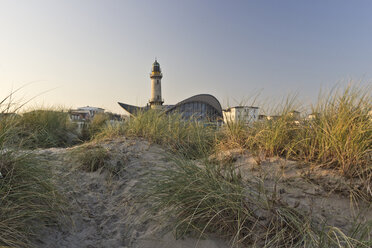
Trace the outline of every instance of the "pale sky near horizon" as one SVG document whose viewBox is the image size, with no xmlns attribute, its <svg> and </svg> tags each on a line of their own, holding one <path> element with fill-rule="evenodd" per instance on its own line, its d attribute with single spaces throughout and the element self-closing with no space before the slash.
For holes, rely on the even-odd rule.
<svg viewBox="0 0 372 248">
<path fill-rule="evenodd" d="M 29 99 L 41 93 L 28 106 L 61 106 L 74 108 L 88 105 L 101 107 L 120 114 L 125 112 L 117 105 L 118 101 L 136 105 L 145 105 L 150 97 L 150 68 L 156 56 L 163 70 L 162 93 L 166 104 L 174 104 L 195 94 L 208 93 L 217 97 L 223 106 L 234 105 L 260 93 L 261 101 L 268 101 L 295 92 L 306 104 L 315 101 L 320 89 L 327 89 L 340 82 L 344 84 L 351 79 L 369 85 L 372 77 L 372 1 L 314 0 L 249 1 L 167 0 L 150 1 L 136 0 L 131 1 L 107 0 L 0 0 L 0 100 L 13 90 L 25 84 L 30 83 L 17 93 L 16 98 Z"/>
</svg>

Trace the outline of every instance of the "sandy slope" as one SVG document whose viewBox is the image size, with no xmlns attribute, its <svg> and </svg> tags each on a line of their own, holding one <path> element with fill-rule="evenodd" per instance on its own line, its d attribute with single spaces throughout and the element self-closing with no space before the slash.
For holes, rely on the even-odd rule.
<svg viewBox="0 0 372 248">
<path fill-rule="evenodd" d="M 76 170 L 76 161 L 71 160 L 71 151 L 77 148 L 67 149 L 59 149 L 55 148 L 38 151 L 39 156 L 49 165 L 55 175 L 54 179 L 60 190 L 67 198 L 71 206 L 70 216 L 72 223 L 60 228 L 51 227 L 40 231 L 40 235 L 35 242 L 37 247 L 134 247 L 152 248 L 161 247 L 177 248 L 186 247 L 196 247 L 217 248 L 224 248 L 229 246 L 225 242 L 217 239 L 199 240 L 189 238 L 182 240 L 175 240 L 171 232 L 167 233 L 158 229 L 159 224 L 147 217 L 143 217 L 145 212 L 152 203 L 144 201 L 139 203 L 138 198 L 139 179 L 153 167 L 160 163 L 167 163 L 164 157 L 165 151 L 158 146 L 152 145 L 145 141 L 120 139 L 104 143 L 103 146 L 107 147 L 112 155 L 111 166 L 121 169 L 116 175 L 112 176 L 105 172 L 98 172 L 89 173 Z"/>
<path fill-rule="evenodd" d="M 343 232 L 348 233 L 352 227 L 353 223 L 359 222 L 372 221 L 372 207 L 371 203 L 361 199 L 357 196 L 356 189 L 361 188 L 362 181 L 357 179 L 349 180 L 341 176 L 335 171 L 314 167 L 294 161 L 290 161 L 276 157 L 257 162 L 257 157 L 253 157 L 246 151 L 235 149 L 211 156 L 210 159 L 220 162 L 233 161 L 234 165 L 241 171 L 243 179 L 250 181 L 259 179 L 265 186 L 265 188 L 272 192 L 276 192 L 276 198 L 281 201 L 310 215 L 318 221 L 325 222 L 327 226 L 334 226 L 341 229 Z"/>
<path fill-rule="evenodd" d="M 53 171 L 55 183 L 68 200 L 71 206 L 69 224 L 60 228 L 52 227 L 40 231 L 40 236 L 35 241 L 36 247 L 136 247 L 151 248 L 162 247 L 177 248 L 186 247 L 225 248 L 229 247 L 227 242 L 217 239 L 198 240 L 190 238 L 182 240 L 175 240 L 171 232 L 164 231 L 157 222 L 148 215 L 144 215 L 152 203 L 145 200 L 139 201 L 140 179 L 159 164 L 169 163 L 162 148 L 142 140 L 129 140 L 124 138 L 105 142 L 100 144 L 110 150 L 111 156 L 110 164 L 118 173 L 112 177 L 106 172 L 97 171 L 92 173 L 84 172 L 76 169 L 77 161 L 72 160 L 71 151 L 78 148 L 62 149 L 55 148 L 42 150 L 36 152 Z M 359 202 L 358 208 L 350 204 L 350 199 L 347 193 L 348 184 L 344 179 L 324 170 L 309 170 L 309 166 L 303 168 L 299 163 L 276 158 L 264 161 L 259 166 L 250 155 L 241 151 L 231 150 L 212 159 L 219 161 L 230 161 L 239 166 L 245 181 L 260 178 L 267 188 L 278 192 L 278 198 L 291 206 L 296 207 L 345 231 L 349 229 L 357 214 L 367 206 L 363 202 Z M 361 220 L 372 219 L 372 213 L 370 209 L 359 216 Z"/>
</svg>

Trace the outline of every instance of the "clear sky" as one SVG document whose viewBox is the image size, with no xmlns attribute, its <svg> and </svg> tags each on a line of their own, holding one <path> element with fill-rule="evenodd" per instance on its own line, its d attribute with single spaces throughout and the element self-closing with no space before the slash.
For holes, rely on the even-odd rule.
<svg viewBox="0 0 372 248">
<path fill-rule="evenodd" d="M 137 105 L 145 105 L 150 96 L 150 68 L 156 56 L 163 70 L 162 91 L 165 104 L 173 104 L 197 93 L 208 93 L 217 97 L 225 108 L 227 104 L 233 105 L 259 92 L 262 99 L 273 99 L 295 91 L 307 103 L 315 100 L 321 88 L 330 88 L 340 81 L 345 82 L 350 79 L 357 81 L 362 80 L 365 85 L 372 82 L 372 1 L 312 0 L 235 1 L 199 0 L 118 1 L 112 0 L 0 0 L 0 99 L 19 86 L 33 82 L 21 90 L 18 96 L 26 99 L 47 91 L 33 101 L 33 105 L 76 107 L 88 105 L 102 107 L 117 113 L 124 113 L 116 101 Z"/>
</svg>

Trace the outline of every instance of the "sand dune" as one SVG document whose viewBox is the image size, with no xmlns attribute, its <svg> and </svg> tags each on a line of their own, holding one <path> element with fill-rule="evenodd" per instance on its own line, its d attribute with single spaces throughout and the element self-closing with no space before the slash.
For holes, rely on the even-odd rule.
<svg viewBox="0 0 372 248">
<path fill-rule="evenodd" d="M 36 247 L 129 247 L 154 248 L 159 247 L 180 248 L 193 247 L 222 248 L 229 247 L 229 242 L 213 237 L 200 240 L 193 238 L 176 240 L 171 230 L 166 229 L 148 214 L 151 203 L 141 198 L 141 178 L 152 169 L 161 164 L 170 163 L 166 158 L 166 151 L 158 145 L 150 145 L 147 141 L 122 138 L 104 142 L 101 145 L 108 149 L 111 155 L 110 164 L 118 173 L 111 175 L 106 171 L 86 172 L 76 169 L 78 161 L 72 159 L 72 153 L 76 148 L 54 148 L 34 151 L 53 171 L 53 178 L 60 192 L 65 195 L 70 205 L 67 219 L 60 221 L 68 223 L 58 228 L 50 227 L 40 231 L 35 243 Z M 233 150 L 211 158 L 218 162 L 228 160 L 232 161 L 240 167 L 244 179 L 262 178 L 267 187 L 279 190 L 281 200 L 286 202 L 293 206 L 311 212 L 315 217 L 326 220 L 330 224 L 338 227 L 343 230 L 348 229 L 357 212 L 350 204 L 350 199 L 345 195 L 327 190 L 327 186 L 333 186 L 338 183 L 340 187 L 346 187 L 341 177 L 332 176 L 324 171 L 310 171 L 296 162 L 275 158 L 265 161 L 258 165 L 249 154 L 238 150 Z M 359 217 L 363 219 L 372 218 L 372 212 L 367 212 Z M 344 188 L 339 192 L 345 192 Z"/>
<path fill-rule="evenodd" d="M 189 238 L 182 240 L 176 240 L 171 232 L 166 233 L 158 228 L 158 224 L 150 219 L 145 219 L 144 215 L 151 203 L 145 202 L 138 202 L 138 185 L 142 176 L 151 168 L 160 163 L 167 163 L 164 159 L 165 151 L 158 146 L 152 145 L 145 141 L 120 139 L 103 144 L 111 151 L 112 156 L 111 165 L 123 168 L 117 175 L 111 176 L 106 172 L 99 171 L 95 172 L 84 172 L 76 169 L 76 163 L 71 158 L 71 151 L 75 148 L 69 149 L 54 148 L 36 151 L 54 172 L 54 179 L 59 188 L 66 196 L 71 206 L 70 213 L 71 224 L 59 228 L 51 227 L 40 231 L 40 236 L 35 241 L 36 247 L 140 247 L 144 248 L 165 247 L 196 247 L 219 248 L 229 247 L 226 242 L 216 239 L 200 240 Z"/>
</svg>

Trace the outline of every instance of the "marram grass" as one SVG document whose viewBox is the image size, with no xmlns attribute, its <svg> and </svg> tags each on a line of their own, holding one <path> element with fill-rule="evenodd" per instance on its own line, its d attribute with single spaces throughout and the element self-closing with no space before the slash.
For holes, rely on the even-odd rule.
<svg viewBox="0 0 372 248">
<path fill-rule="evenodd" d="M 110 154 L 108 150 L 102 146 L 91 143 L 86 145 L 81 146 L 75 151 L 71 154 L 76 157 L 77 163 L 79 164 L 78 169 L 88 172 L 94 172 L 100 169 L 105 169 L 103 168 L 109 169 L 107 164 L 109 159 L 110 159 Z"/>
<path fill-rule="evenodd" d="M 312 108 L 313 118 L 309 119 L 304 116 L 297 118 L 291 113 L 295 108 L 291 101 L 287 101 L 279 112 L 276 119 L 258 121 L 248 126 L 241 123 L 229 123 L 222 129 L 222 133 L 219 137 L 217 149 L 228 149 L 237 147 L 249 150 L 257 156 L 269 157 L 274 156 L 281 156 L 306 162 L 313 165 L 334 169 L 344 176 L 350 178 L 355 178 L 364 182 L 362 190 L 365 198 L 372 199 L 372 98 L 372 91 L 368 88 L 361 88 L 349 86 L 342 90 L 333 90 L 329 94 L 320 96 L 318 101 Z"/>
<path fill-rule="evenodd" d="M 97 119 L 92 124 L 89 136 L 98 139 L 123 135 L 130 137 L 141 137 L 155 143 L 167 146 L 172 150 L 182 154 L 182 158 L 175 159 L 175 166 L 158 171 L 156 175 L 157 180 L 150 181 L 150 196 L 156 205 L 156 209 L 171 213 L 175 220 L 175 230 L 176 238 L 191 234 L 200 238 L 210 233 L 217 233 L 230 240 L 233 246 L 269 247 L 371 247 L 371 224 L 357 225 L 355 229 L 346 234 L 336 227 L 321 225 L 304 213 L 290 207 L 276 198 L 275 194 L 268 192 L 259 180 L 255 182 L 244 182 L 235 168 L 227 166 L 223 167 L 207 163 L 197 164 L 187 159 L 205 157 L 217 149 L 243 148 L 268 157 L 277 155 L 335 169 L 346 177 L 363 179 L 363 191 L 366 196 L 372 197 L 372 174 L 371 151 L 372 147 L 371 90 L 349 87 L 342 91 L 333 91 L 328 95 L 322 96 L 312 110 L 315 114 L 315 118 L 308 120 L 296 120 L 290 112 L 295 108 L 289 100 L 283 108 L 278 119 L 258 122 L 248 126 L 238 123 L 228 125 L 220 130 L 200 122 L 182 120 L 180 115 L 167 115 L 154 111 L 140 113 L 129 121 L 121 124 L 106 125 L 104 118 Z M 74 128 L 66 119 L 67 114 L 52 110 L 36 110 L 21 116 L 9 116 L 0 120 L 0 171 L 4 177 L 0 181 L 0 244 L 16 247 L 30 247 L 30 240 L 39 226 L 53 223 L 63 210 L 63 204 L 50 181 L 50 174 L 30 155 L 17 155 L 19 145 L 30 148 L 41 147 L 66 146 L 66 132 L 73 132 Z M 104 167 L 108 152 L 101 148 L 93 149 L 90 157 L 81 158 L 83 169 L 91 172 Z M 13 151 L 6 150 L 11 146 Z"/>
<path fill-rule="evenodd" d="M 50 180 L 51 176 L 47 169 L 43 167 L 34 156 L 28 154 L 18 155 L 14 152 L 7 152 L 2 150 L 0 156 L 0 170 L 2 174 L 0 181 L 0 245 L 4 245 L 14 247 L 32 247 L 30 240 L 34 237 L 36 231 L 45 225 L 53 225 L 59 217 L 63 215 L 65 207 L 63 199 L 57 192 L 53 184 Z"/>
<path fill-rule="evenodd" d="M 201 157 L 211 153 L 214 148 L 215 137 L 216 133 L 216 128 L 205 123 L 191 120 L 187 121 L 183 120 L 180 114 L 167 115 L 158 111 L 151 110 L 144 112 L 139 112 L 128 121 L 121 124 L 108 125 L 103 129 L 96 136 L 97 139 L 119 135 L 130 137 L 139 137 L 144 138 L 153 143 L 164 145 L 173 150 L 180 152 L 189 157 Z"/>
<path fill-rule="evenodd" d="M 69 146 L 79 142 L 76 131 L 76 126 L 69 120 L 68 113 L 62 110 L 52 109 L 37 109 L 22 114 L 4 115 L 0 120 L 0 133 L 5 132 L 12 132 L 12 139 L 8 139 L 5 145 L 10 146 L 15 146 L 32 149 L 36 148 L 63 147 Z"/>
<path fill-rule="evenodd" d="M 363 227 L 359 226 L 348 235 L 334 227 L 319 224 L 307 214 L 280 201 L 276 194 L 266 190 L 262 182 L 258 179 L 254 182 L 244 182 L 236 168 L 229 166 L 222 166 L 206 163 L 196 163 L 180 157 L 173 159 L 174 165 L 165 167 L 161 170 L 157 170 L 151 175 L 152 181 L 147 179 L 144 186 L 149 188 L 148 196 L 155 205 L 153 209 L 159 219 L 172 219 L 176 238 L 181 238 L 187 235 L 191 235 L 197 238 L 202 238 L 212 233 L 229 240 L 232 247 L 306 247 L 312 248 L 343 247 L 361 247 L 366 248 L 372 246 L 370 232 L 372 227 L 371 223 Z"/>
<path fill-rule="evenodd" d="M 56 225 L 58 219 L 64 215 L 66 207 L 63 197 L 59 195 L 51 180 L 51 174 L 48 168 L 43 164 L 33 155 L 22 150 L 21 147 L 32 132 L 27 133 L 26 137 L 22 137 L 25 133 L 23 128 L 26 123 L 31 124 L 35 122 L 41 124 L 41 120 L 38 120 L 34 115 L 40 116 L 40 113 L 33 113 L 26 117 L 34 120 L 31 122 L 27 122 L 20 116 L 13 113 L 12 103 L 4 104 L 6 99 L 0 102 L 0 170 L 1 174 L 0 181 L 0 246 L 19 247 L 32 247 L 32 240 L 40 228 L 46 225 Z M 45 116 L 43 112 L 41 116 Z M 62 116 L 58 113 L 58 117 Z M 34 140 L 30 143 L 34 144 Z"/>
</svg>

